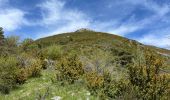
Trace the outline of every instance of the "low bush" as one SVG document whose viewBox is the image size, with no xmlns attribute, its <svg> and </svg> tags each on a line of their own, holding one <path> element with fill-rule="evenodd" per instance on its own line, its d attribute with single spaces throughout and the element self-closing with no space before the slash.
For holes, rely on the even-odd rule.
<svg viewBox="0 0 170 100">
<path fill-rule="evenodd" d="M 41 75 L 41 71 L 42 67 L 41 60 L 37 59 L 32 59 L 31 66 L 29 66 L 30 76 L 33 77 L 37 77 Z"/>
<path fill-rule="evenodd" d="M 84 73 L 83 65 L 82 64 L 79 59 L 77 55 L 73 55 L 75 56 L 68 56 L 61 58 L 59 63 L 58 63 L 56 68 L 57 72 L 57 80 L 61 81 L 65 81 L 69 83 L 70 84 L 74 83 L 74 82 L 80 78 Z"/>
<path fill-rule="evenodd" d="M 17 82 L 21 84 L 22 84 L 28 79 L 26 78 L 33 77 L 37 77 L 41 75 L 42 64 L 40 59 L 31 57 L 30 55 L 24 53 L 22 54 L 18 57 L 19 61 L 19 66 L 18 64 L 19 68 L 20 68 L 19 73 L 17 77 Z"/>
<path fill-rule="evenodd" d="M 136 89 L 135 94 L 137 99 L 151 100 L 155 100 L 160 99 L 165 95 L 168 90 L 168 86 L 169 82 L 167 78 L 166 79 L 166 74 L 162 74 L 160 73 L 160 69 L 163 65 L 163 61 L 161 57 L 154 52 L 146 50 L 146 51 L 138 53 L 139 54 L 135 59 L 133 63 L 134 63 L 133 65 L 129 66 L 128 71 L 129 69 L 129 79 L 131 87 Z M 144 53 L 144 55 L 143 56 L 140 54 Z"/>
<path fill-rule="evenodd" d="M 19 70 L 17 66 L 18 64 L 18 60 L 14 57 L 9 57 L 5 58 L 0 58 L 0 74 L 1 72 L 0 77 L 0 90 L 2 93 L 7 94 L 9 93 L 11 89 L 17 85 L 16 82 L 16 78 Z"/>
<path fill-rule="evenodd" d="M 102 74 L 98 74 L 97 72 L 93 71 L 94 72 L 90 72 L 85 75 L 85 82 L 87 89 L 92 93 L 90 94 L 96 95 L 100 97 L 100 99 L 113 99 L 115 97 L 116 93 L 116 86 L 115 82 L 112 78 L 111 74 L 110 73 L 106 71 Z"/>
<path fill-rule="evenodd" d="M 28 78 L 28 76 L 27 69 L 21 68 L 20 70 L 19 68 L 19 73 L 18 73 L 16 78 L 16 82 L 20 84 L 24 84 L 25 82 Z"/>
<path fill-rule="evenodd" d="M 44 57 L 45 58 L 53 60 L 56 60 L 60 58 L 62 53 L 61 47 L 56 45 L 51 45 L 53 46 L 50 46 L 46 48 L 43 50 L 42 49 L 42 54 Z"/>
<path fill-rule="evenodd" d="M 103 76 L 98 74 L 98 73 L 94 71 L 95 72 L 89 72 L 85 74 L 85 82 L 87 89 L 92 93 L 90 94 L 97 95 L 100 90 L 101 89 L 104 82 L 104 77 Z"/>
</svg>

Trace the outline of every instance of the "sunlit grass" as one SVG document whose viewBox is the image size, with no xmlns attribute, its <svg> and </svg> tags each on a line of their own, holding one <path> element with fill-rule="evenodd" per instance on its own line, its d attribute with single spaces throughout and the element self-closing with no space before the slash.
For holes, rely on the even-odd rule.
<svg viewBox="0 0 170 100">
<path fill-rule="evenodd" d="M 90 98 L 90 100 L 95 100 L 98 98 L 91 96 L 89 96 L 89 92 L 83 86 L 79 84 L 67 85 L 63 86 L 59 85 L 59 83 L 58 82 L 54 83 L 51 80 L 51 79 L 54 75 L 54 72 L 50 70 L 45 70 L 42 72 L 42 76 L 38 78 L 32 78 L 30 79 L 24 84 L 10 92 L 10 94 L 9 95 L 5 95 L 1 94 L 0 96 L 0 100 L 35 100 L 38 96 L 38 94 L 43 95 L 45 94 L 48 88 L 49 88 L 48 96 L 46 96 L 46 99 L 48 100 L 52 100 L 50 99 L 56 96 L 60 96 L 62 99 L 63 100 L 87 100 L 85 99 Z"/>
</svg>

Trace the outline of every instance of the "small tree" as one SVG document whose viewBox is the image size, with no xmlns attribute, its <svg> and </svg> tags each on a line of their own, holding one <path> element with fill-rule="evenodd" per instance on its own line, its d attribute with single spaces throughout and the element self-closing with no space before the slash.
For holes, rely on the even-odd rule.
<svg viewBox="0 0 170 100">
<path fill-rule="evenodd" d="M 9 55 L 13 54 L 17 54 L 18 53 L 18 49 L 19 37 L 17 36 L 10 36 L 6 38 L 5 41 L 4 45 L 6 49 L 7 52 L 8 50 L 7 54 Z"/>
<path fill-rule="evenodd" d="M 4 34 L 3 29 L 4 28 L 0 27 L 0 56 L 2 56 L 4 50 L 3 46 L 4 44 Z"/>
<path fill-rule="evenodd" d="M 0 27 L 0 47 L 3 43 L 4 39 L 4 34 L 3 29 L 4 28 Z"/>
<path fill-rule="evenodd" d="M 34 40 L 27 38 L 26 40 L 25 38 L 21 44 L 21 47 L 23 51 L 27 51 L 29 49 L 29 45 L 33 43 L 34 41 Z"/>
</svg>

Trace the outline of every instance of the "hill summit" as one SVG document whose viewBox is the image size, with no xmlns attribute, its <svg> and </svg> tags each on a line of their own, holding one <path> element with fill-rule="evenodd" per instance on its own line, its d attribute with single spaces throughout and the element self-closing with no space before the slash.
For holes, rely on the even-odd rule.
<svg viewBox="0 0 170 100">
<path fill-rule="evenodd" d="M 89 31 L 93 31 L 93 30 L 86 28 L 82 28 L 75 31 L 76 32 L 82 32 Z"/>
</svg>

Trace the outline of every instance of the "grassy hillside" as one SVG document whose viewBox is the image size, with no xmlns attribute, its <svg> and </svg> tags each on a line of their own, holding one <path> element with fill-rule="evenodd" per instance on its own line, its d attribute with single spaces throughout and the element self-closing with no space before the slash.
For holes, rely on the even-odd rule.
<svg viewBox="0 0 170 100">
<path fill-rule="evenodd" d="M 132 40 L 119 36 L 107 33 L 97 32 L 84 29 L 86 30 L 79 30 L 74 32 L 66 33 L 61 34 L 52 36 L 39 39 L 35 41 L 37 44 L 41 44 L 43 48 L 55 44 L 65 46 L 63 47 L 67 50 L 68 48 L 69 50 L 72 49 L 77 50 L 78 53 L 80 50 L 80 48 L 89 48 L 89 47 L 94 49 L 99 48 L 103 50 L 110 51 L 116 52 L 115 51 L 119 52 L 123 52 L 130 53 L 133 55 L 138 46 L 140 46 L 140 48 L 145 49 L 147 48 L 154 51 L 159 54 L 160 54 L 168 59 L 167 62 L 169 62 L 170 57 L 170 50 L 160 48 L 153 46 L 145 45 L 138 42 L 134 40 Z"/>
<path fill-rule="evenodd" d="M 88 95 L 88 91 L 83 87 L 79 84 L 69 85 L 64 87 L 59 85 L 59 83 L 53 83 L 51 80 L 51 78 L 53 78 L 55 74 L 53 70 L 47 69 L 49 70 L 44 70 L 41 77 L 29 79 L 25 84 L 20 87 L 19 87 L 12 91 L 11 92 L 9 95 L 6 95 L 0 94 L 0 100 L 36 100 L 44 100 L 43 98 L 39 98 L 44 96 L 45 100 L 53 100 L 51 99 L 57 96 L 61 97 L 64 100 L 76 100 L 81 99 L 86 100 L 88 97 L 91 100 L 95 100 L 98 98 L 91 96 Z"/>
<path fill-rule="evenodd" d="M 134 40 L 131 40 L 126 38 L 111 34 L 91 31 L 91 30 L 84 29 L 74 32 L 61 34 L 43 38 L 34 41 L 30 39 L 25 40 L 21 45 L 16 44 L 19 42 L 12 42 L 17 38 L 7 38 L 5 44 L 1 47 L 3 51 L 2 55 L 0 57 L 0 72 L 3 74 L 0 74 L 0 99 L 7 100 L 50 100 L 55 97 L 62 97 L 58 100 L 89 100 L 106 100 L 104 99 L 113 100 L 113 99 L 120 100 L 168 100 L 170 97 L 170 65 L 169 61 L 170 59 L 169 55 L 170 51 L 163 49 L 151 46 L 144 45 Z"/>
<path fill-rule="evenodd" d="M 144 45 L 134 40 L 132 40 L 119 36 L 107 33 L 97 32 L 89 30 L 83 30 L 81 31 L 77 31 L 68 33 L 64 33 L 57 35 L 52 36 L 43 38 L 36 40 L 36 43 L 39 43 L 43 45 L 44 46 L 48 46 L 53 44 L 66 45 L 70 45 L 71 47 L 78 46 L 95 45 L 99 45 L 106 48 L 106 49 L 115 48 L 121 48 L 130 51 L 137 45 L 142 45 L 140 46 L 146 47 L 152 49 L 161 53 L 168 54 L 170 54 L 170 50 L 168 50 L 152 46 Z"/>
</svg>

